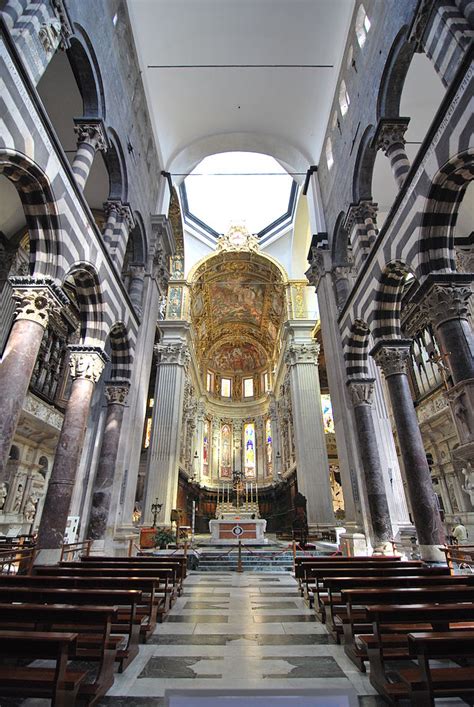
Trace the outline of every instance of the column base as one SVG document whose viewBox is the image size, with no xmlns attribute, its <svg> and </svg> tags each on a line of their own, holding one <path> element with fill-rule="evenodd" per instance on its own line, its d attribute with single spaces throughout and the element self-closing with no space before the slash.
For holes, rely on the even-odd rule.
<svg viewBox="0 0 474 707">
<path fill-rule="evenodd" d="M 441 550 L 439 545 L 418 545 L 419 550 L 421 559 L 427 562 L 432 562 L 446 564 L 446 558 L 445 553 Z"/>
<path fill-rule="evenodd" d="M 40 549 L 37 554 L 35 558 L 34 565 L 55 565 L 59 564 L 61 556 L 61 548 L 56 548 L 54 549 Z"/>
<path fill-rule="evenodd" d="M 106 554 L 105 549 L 105 539 L 103 538 L 101 539 L 97 539 L 92 542 L 90 550 L 90 555 L 104 555 Z"/>
<path fill-rule="evenodd" d="M 340 549 L 343 555 L 350 556 L 364 556 L 368 554 L 368 546 L 366 537 L 363 533 L 357 532 L 349 533 L 340 534 Z"/>
<path fill-rule="evenodd" d="M 393 543 L 389 541 L 381 541 L 376 543 L 373 549 L 372 554 L 374 556 L 397 556 L 401 553 L 394 549 Z"/>
</svg>

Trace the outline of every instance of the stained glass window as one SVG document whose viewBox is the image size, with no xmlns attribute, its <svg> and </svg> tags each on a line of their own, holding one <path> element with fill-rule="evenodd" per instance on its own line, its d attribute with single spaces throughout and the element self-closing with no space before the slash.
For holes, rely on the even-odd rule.
<svg viewBox="0 0 474 707">
<path fill-rule="evenodd" d="M 321 397 L 321 402 L 323 415 L 324 431 L 326 433 L 333 433 L 335 432 L 330 395 L 324 393 Z"/>
<path fill-rule="evenodd" d="M 204 422 L 203 441 L 203 475 L 208 477 L 209 473 L 209 443 L 210 425 L 209 420 L 206 419 Z"/>
<path fill-rule="evenodd" d="M 224 478 L 232 478 L 232 465 L 231 453 L 232 445 L 232 430 L 229 424 L 223 424 L 221 428 L 221 448 L 220 471 L 220 476 Z"/>
<path fill-rule="evenodd" d="M 255 440 L 255 427 L 254 423 L 246 423 L 244 427 L 244 472 L 246 478 L 255 478 L 256 476 Z"/>
<path fill-rule="evenodd" d="M 265 431 L 265 441 L 266 463 L 266 467 L 267 475 L 270 476 L 273 474 L 273 460 L 272 437 L 271 421 L 269 418 L 266 420 Z"/>
</svg>

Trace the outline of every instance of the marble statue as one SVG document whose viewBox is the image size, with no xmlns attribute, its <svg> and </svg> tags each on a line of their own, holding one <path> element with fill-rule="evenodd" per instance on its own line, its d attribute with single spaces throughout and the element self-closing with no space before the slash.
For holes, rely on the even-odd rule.
<svg viewBox="0 0 474 707">
<path fill-rule="evenodd" d="M 474 471 L 471 464 L 469 462 L 466 468 L 462 468 L 462 474 L 464 475 L 464 479 L 463 490 L 469 495 L 471 503 L 474 507 Z"/>
<path fill-rule="evenodd" d="M 26 521 L 32 523 L 35 517 L 36 511 L 36 504 L 32 496 L 29 496 L 24 508 L 24 514 Z"/>
<path fill-rule="evenodd" d="M 19 513 L 23 496 L 23 485 L 19 483 L 16 493 L 12 508 L 12 513 Z"/>
<path fill-rule="evenodd" d="M 4 509 L 5 501 L 7 496 L 8 490 L 7 485 L 5 482 L 1 482 L 3 483 L 0 483 L 0 510 Z"/>
</svg>

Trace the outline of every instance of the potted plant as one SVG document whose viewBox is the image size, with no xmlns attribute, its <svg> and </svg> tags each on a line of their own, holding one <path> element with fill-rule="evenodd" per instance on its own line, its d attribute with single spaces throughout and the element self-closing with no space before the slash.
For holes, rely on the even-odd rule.
<svg viewBox="0 0 474 707">
<path fill-rule="evenodd" d="M 162 527 L 156 530 L 155 539 L 155 546 L 161 549 L 166 549 L 167 545 L 175 542 L 175 533 L 172 532 L 171 528 Z"/>
</svg>

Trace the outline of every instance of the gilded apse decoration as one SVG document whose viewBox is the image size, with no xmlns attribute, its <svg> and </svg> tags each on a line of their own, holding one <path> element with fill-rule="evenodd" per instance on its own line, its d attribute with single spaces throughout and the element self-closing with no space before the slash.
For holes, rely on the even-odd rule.
<svg viewBox="0 0 474 707">
<path fill-rule="evenodd" d="M 234 226 L 218 242 L 216 253 L 202 261 L 190 277 L 191 320 L 196 334 L 195 345 L 202 373 L 205 377 L 208 371 L 212 371 L 217 385 L 219 375 L 232 376 L 234 387 L 231 398 L 236 399 L 237 392 L 241 387 L 241 375 L 257 376 L 272 368 L 278 354 L 278 343 L 281 327 L 287 311 L 287 279 L 280 266 L 271 258 L 259 253 L 258 239 L 248 233 L 244 227 Z"/>
</svg>

